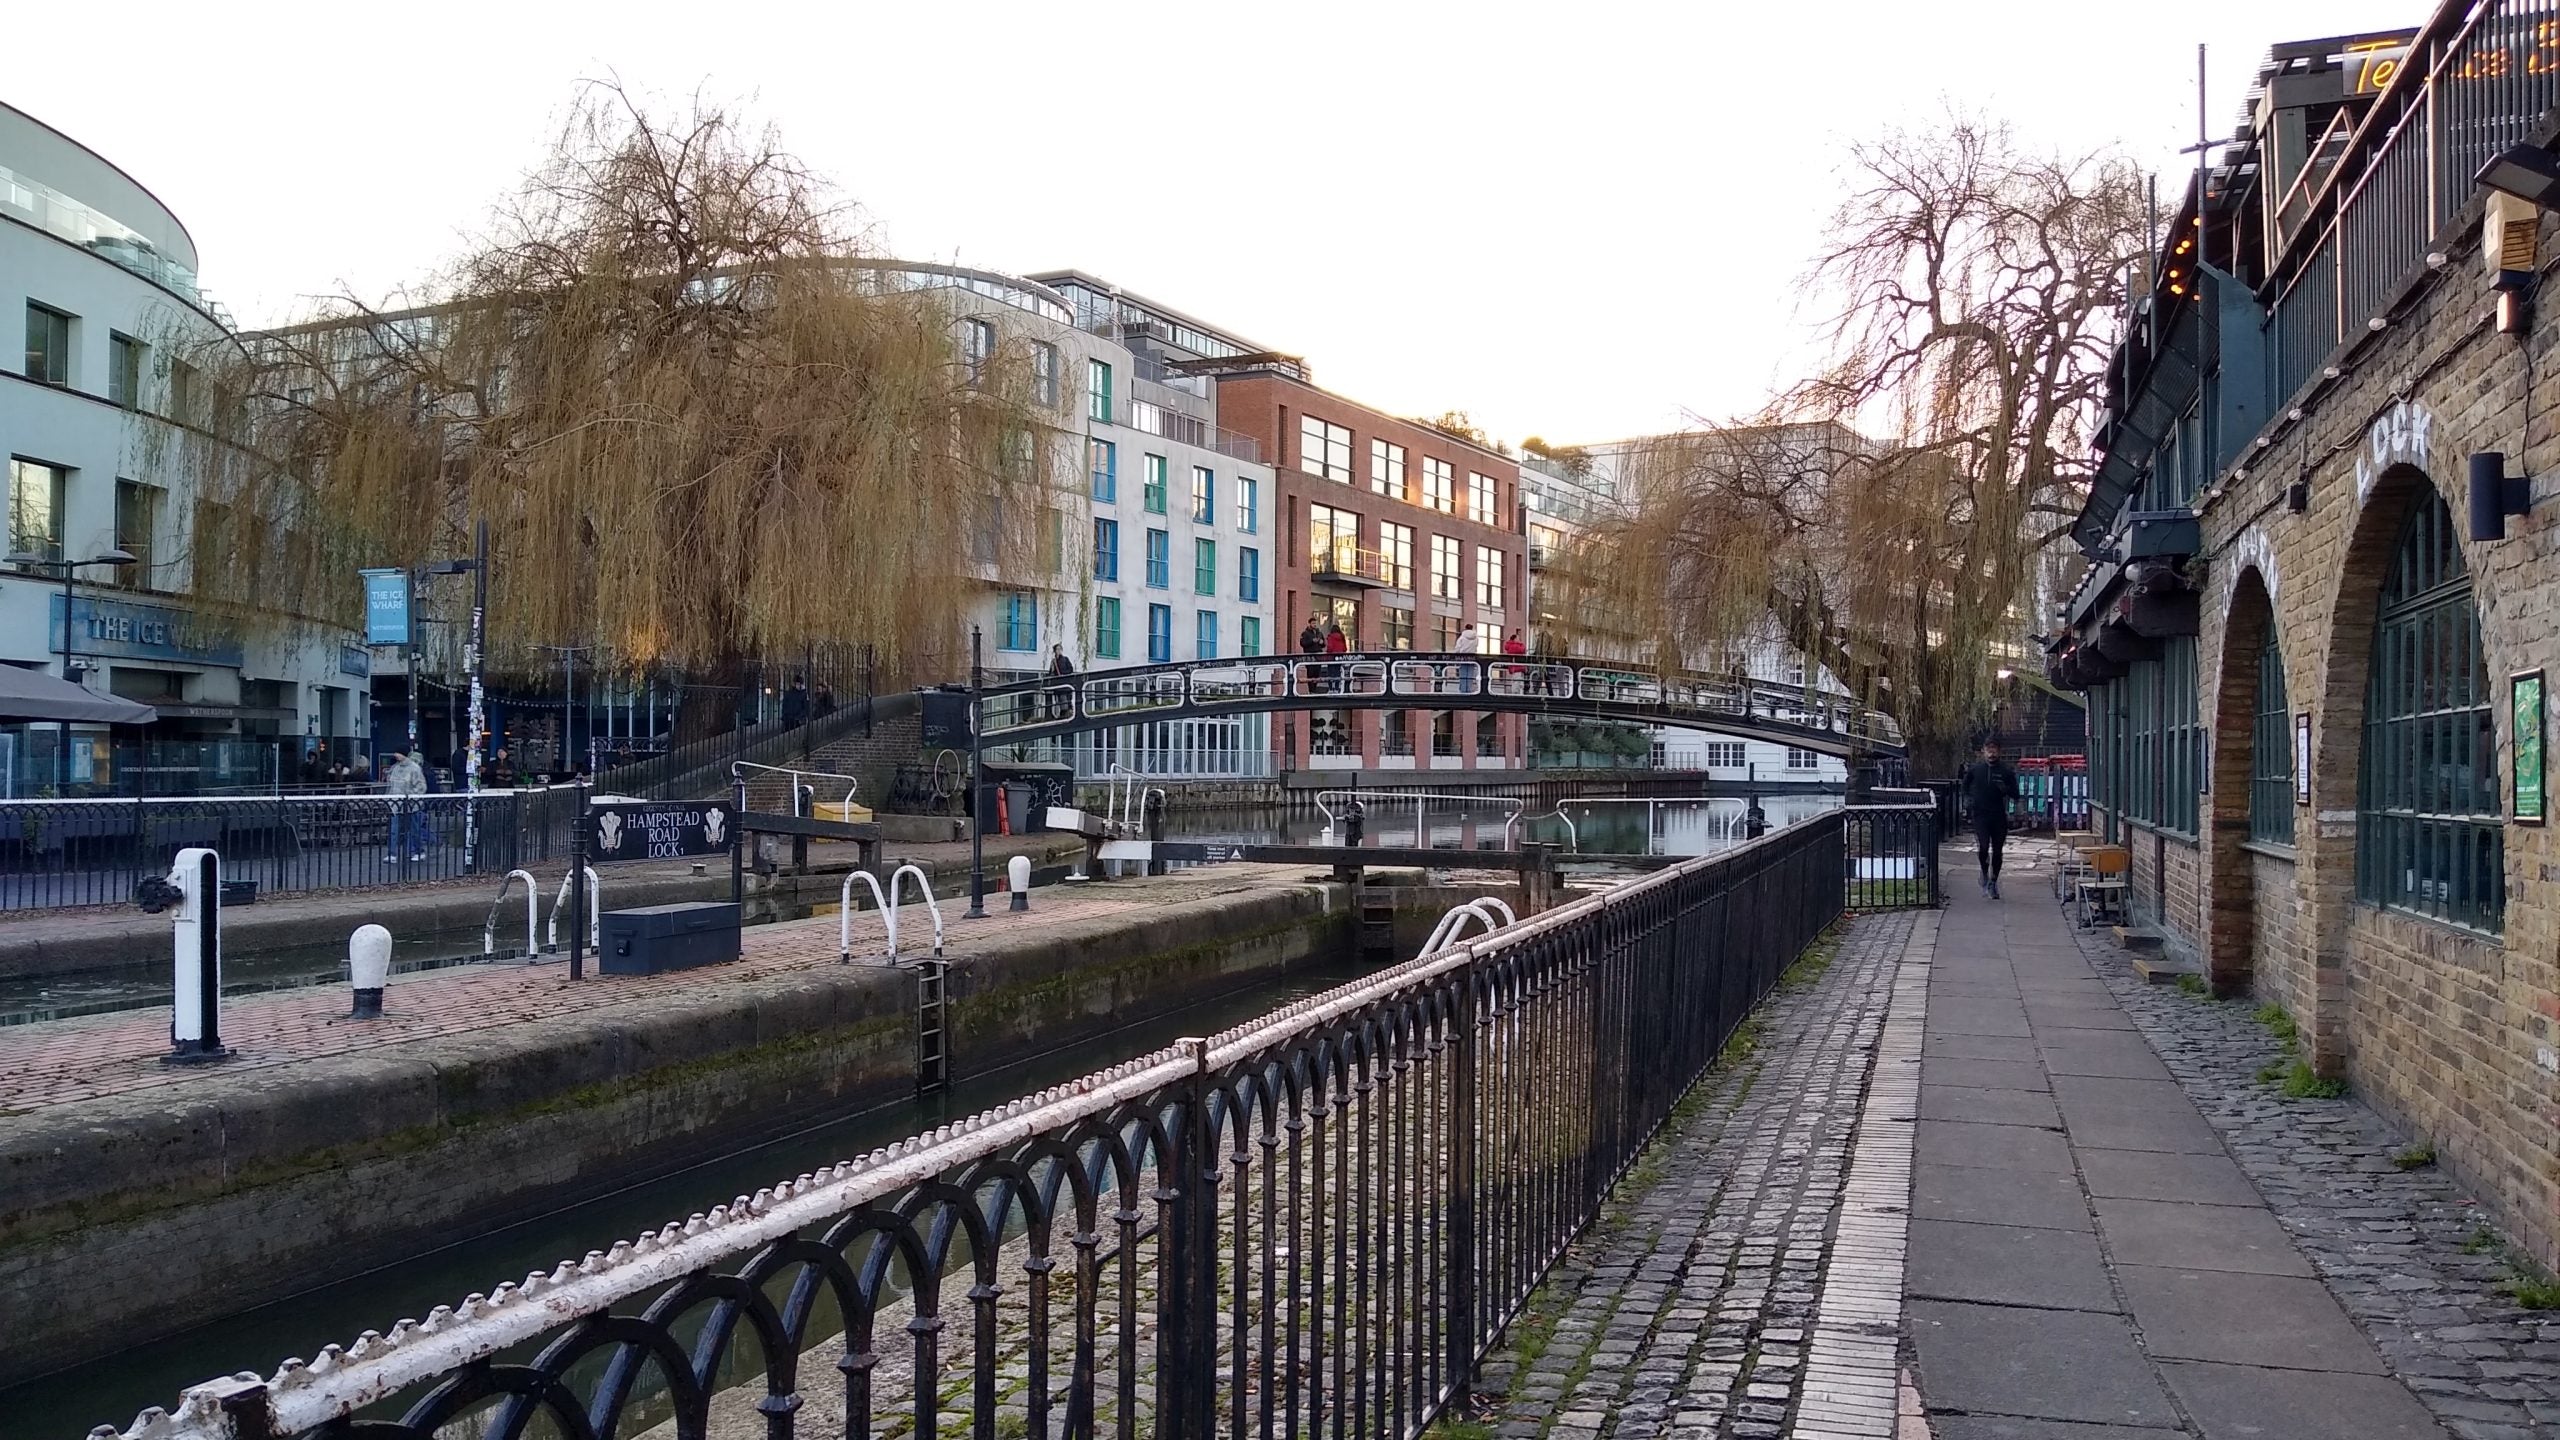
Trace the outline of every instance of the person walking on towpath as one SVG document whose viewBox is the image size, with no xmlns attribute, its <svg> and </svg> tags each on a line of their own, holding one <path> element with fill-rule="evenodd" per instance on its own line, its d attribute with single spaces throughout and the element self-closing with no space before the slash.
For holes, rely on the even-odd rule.
<svg viewBox="0 0 2560 1440">
<path fill-rule="evenodd" d="M 1072 706 L 1072 684 L 1062 683 L 1048 687 L 1045 691 L 1047 717 L 1052 719 L 1063 718 L 1070 713 Z M 1052 681 L 1069 682 L 1075 673 L 1075 668 L 1063 648 L 1063 644 L 1054 644 L 1046 674 Z"/>
<path fill-rule="evenodd" d="M 1979 761 L 1966 767 L 1961 780 L 1961 791 L 1975 836 L 1981 887 L 1985 895 L 1996 899 L 2011 805 L 2021 793 L 2015 771 L 2003 760 L 1997 738 L 1984 740 Z"/>
<path fill-rule="evenodd" d="M 416 754 L 395 751 L 395 759 L 386 771 L 386 789 L 394 799 L 386 863 L 398 859 L 404 843 L 411 861 L 424 861 L 428 834 L 424 797 L 428 789 L 422 761 Z"/>
</svg>

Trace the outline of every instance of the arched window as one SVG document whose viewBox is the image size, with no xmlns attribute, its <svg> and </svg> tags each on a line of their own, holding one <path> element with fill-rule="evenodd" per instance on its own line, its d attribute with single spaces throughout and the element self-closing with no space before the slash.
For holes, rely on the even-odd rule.
<svg viewBox="0 0 2560 1440">
<path fill-rule="evenodd" d="M 2293 738 L 2282 658 L 2270 617 L 2266 642 L 2261 649 L 2253 733 L 2249 818 L 2251 839 L 2285 845 L 2295 843 L 2295 801 L 2293 767 Z"/>
<path fill-rule="evenodd" d="M 2358 892 L 2366 900 L 2483 930 L 2500 930 L 2503 912 L 2503 835 L 2490 686 L 2483 657 L 2478 615 L 2448 506 L 2432 488 L 2403 528 L 2385 584 L 2373 638 L 2359 785 Z"/>
</svg>

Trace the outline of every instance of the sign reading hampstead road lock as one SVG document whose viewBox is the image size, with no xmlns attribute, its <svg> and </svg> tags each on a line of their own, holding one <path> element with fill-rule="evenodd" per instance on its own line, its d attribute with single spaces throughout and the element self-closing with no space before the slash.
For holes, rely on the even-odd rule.
<svg viewBox="0 0 2560 1440">
<path fill-rule="evenodd" d="M 731 806 L 724 803 L 694 803 L 603 802 L 591 805 L 594 857 L 600 861 L 678 858 L 726 853 L 736 840 L 735 817 Z"/>
</svg>

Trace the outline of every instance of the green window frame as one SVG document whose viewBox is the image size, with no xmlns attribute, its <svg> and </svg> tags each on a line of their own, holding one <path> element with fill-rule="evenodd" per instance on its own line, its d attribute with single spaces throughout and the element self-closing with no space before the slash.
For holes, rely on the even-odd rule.
<svg viewBox="0 0 2560 1440">
<path fill-rule="evenodd" d="M 2495 934 L 2503 930 L 2503 813 L 2493 705 L 2474 595 L 2449 508 L 2432 490 L 2404 524 L 2379 604 L 2372 642 L 2359 776 L 2357 884 L 2359 898 L 2396 910 Z"/>
<path fill-rule="evenodd" d="M 2259 655 L 2256 705 L 2253 717 L 2249 830 L 2252 840 L 2289 846 L 2294 845 L 2296 811 L 2293 768 L 2293 727 L 2281 651 L 2271 633 Z"/>
<path fill-rule="evenodd" d="M 1261 622 L 1259 617 L 1253 616 L 1240 617 L 1238 656 L 1250 657 L 1261 653 Z"/>
<path fill-rule="evenodd" d="M 1142 503 L 1148 513 L 1162 515 L 1167 513 L 1168 495 L 1168 462 L 1164 456 L 1148 454 L 1143 457 L 1144 463 Z"/>
<path fill-rule="evenodd" d="M 1121 657 L 1121 601 L 1114 597 L 1098 597 L 1095 602 L 1094 652 L 1097 657 L 1115 659 Z"/>
<path fill-rule="evenodd" d="M 1103 423 L 1111 423 L 1113 418 L 1113 386 L 1112 368 L 1108 363 L 1098 360 L 1088 360 L 1088 419 Z"/>
<path fill-rule="evenodd" d="M 1212 539 L 1195 539 L 1195 560 L 1194 593 L 1209 598 L 1217 593 L 1217 542 Z"/>
</svg>

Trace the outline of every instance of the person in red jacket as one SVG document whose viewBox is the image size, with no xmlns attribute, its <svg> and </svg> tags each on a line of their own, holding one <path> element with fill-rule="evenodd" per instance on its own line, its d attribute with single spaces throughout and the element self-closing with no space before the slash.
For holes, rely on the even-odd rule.
<svg viewBox="0 0 2560 1440">
<path fill-rule="evenodd" d="M 1325 633 L 1325 651 L 1330 656 L 1341 656 L 1347 653 L 1350 647 L 1346 636 L 1336 620 L 1328 620 Z M 1332 687 L 1347 691 L 1347 666 L 1335 665 L 1330 667 Z"/>
</svg>

